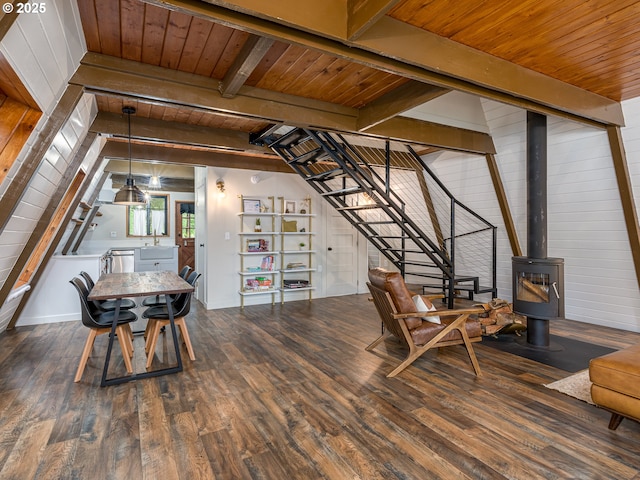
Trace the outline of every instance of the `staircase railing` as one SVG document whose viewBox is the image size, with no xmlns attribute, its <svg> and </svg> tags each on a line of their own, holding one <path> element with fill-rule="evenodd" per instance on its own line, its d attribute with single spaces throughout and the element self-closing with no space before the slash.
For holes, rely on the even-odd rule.
<svg viewBox="0 0 640 480">
<path fill-rule="evenodd" d="M 455 199 L 411 146 L 398 142 L 373 139 L 305 129 L 294 129 L 284 135 L 258 139 L 256 143 L 265 142 L 369 240 L 371 244 L 398 268 L 408 282 L 422 285 L 424 290 L 438 289 L 445 292 L 452 307 L 454 296 L 465 290 L 471 299 L 475 293 L 491 292 L 496 297 L 496 228 L 477 214 Z"/>
</svg>

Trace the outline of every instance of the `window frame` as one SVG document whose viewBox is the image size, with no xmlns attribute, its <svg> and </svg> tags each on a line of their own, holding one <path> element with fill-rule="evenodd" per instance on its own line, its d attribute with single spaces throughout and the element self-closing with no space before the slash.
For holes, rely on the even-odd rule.
<svg viewBox="0 0 640 480">
<path fill-rule="evenodd" d="M 151 212 L 150 203 L 151 199 L 164 199 L 165 227 L 165 233 L 161 234 L 156 234 L 156 237 L 170 237 L 170 223 L 169 214 L 170 198 L 169 194 L 162 194 L 154 193 L 145 195 L 150 199 L 145 205 L 147 212 Z M 131 232 L 131 218 L 133 210 L 139 208 L 139 206 L 127 206 L 126 213 L 126 236 L 134 238 L 145 238 L 154 236 L 153 230 L 150 231 L 150 220 L 151 216 L 147 214 L 147 226 L 146 224 L 147 233 L 142 235 L 137 235 Z"/>
</svg>

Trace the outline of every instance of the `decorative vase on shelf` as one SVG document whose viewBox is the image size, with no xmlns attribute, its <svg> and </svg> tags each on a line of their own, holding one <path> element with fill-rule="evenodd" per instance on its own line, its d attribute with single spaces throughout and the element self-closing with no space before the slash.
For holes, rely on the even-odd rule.
<svg viewBox="0 0 640 480">
<path fill-rule="evenodd" d="M 256 232 L 260 232 L 262 231 L 261 227 L 261 223 L 260 219 L 256 219 L 254 230 Z"/>
</svg>

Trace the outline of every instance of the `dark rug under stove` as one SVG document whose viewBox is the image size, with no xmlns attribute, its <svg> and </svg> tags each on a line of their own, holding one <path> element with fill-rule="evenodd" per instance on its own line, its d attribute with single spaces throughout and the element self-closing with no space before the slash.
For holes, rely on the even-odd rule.
<svg viewBox="0 0 640 480">
<path fill-rule="evenodd" d="M 616 351 L 614 349 L 555 335 L 550 335 L 550 347 L 541 347 L 531 346 L 526 342 L 526 333 L 520 337 L 509 334 L 501 335 L 496 338 L 491 336 L 483 337 L 482 344 L 494 348 L 570 372 L 576 372 L 588 368 L 589 360 Z"/>
</svg>

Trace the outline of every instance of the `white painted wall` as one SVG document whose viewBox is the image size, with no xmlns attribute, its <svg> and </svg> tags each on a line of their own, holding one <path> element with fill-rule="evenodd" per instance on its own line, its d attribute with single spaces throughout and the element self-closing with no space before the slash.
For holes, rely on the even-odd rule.
<svg viewBox="0 0 640 480">
<path fill-rule="evenodd" d="M 566 120 L 550 117 L 548 123 L 548 256 L 565 258 L 565 316 L 570 319 L 640 332 L 640 298 L 606 132 Z M 484 158 L 446 153 L 433 160 L 433 169 L 458 198 L 499 227 L 498 246 L 498 296 L 511 300 L 511 252 L 497 204 L 492 185 Z M 526 111 L 489 101 L 482 101 L 486 117 L 498 153 L 496 157 L 522 248 L 526 255 Z M 628 126 L 622 130 L 637 206 L 640 187 L 640 100 L 623 103 Z"/>
<path fill-rule="evenodd" d="M 97 224 L 94 230 L 88 232 L 83 241 L 80 250 L 84 252 L 103 252 L 113 247 L 140 247 L 153 243 L 153 237 L 126 237 L 126 205 L 102 204 L 99 211 L 103 215 L 93 221 Z M 159 245 L 175 245 L 175 201 L 194 201 L 194 193 L 162 191 L 160 193 L 169 195 L 168 211 L 169 219 L 169 236 L 158 237 Z M 115 237 L 110 236 L 115 231 Z"/>
<path fill-rule="evenodd" d="M 300 200 L 310 195 L 312 201 L 312 212 L 318 215 L 313 218 L 313 230 L 318 233 L 325 227 L 326 201 L 322 198 L 297 175 L 218 168 L 208 168 L 207 229 L 206 236 L 207 284 L 206 303 L 207 309 L 240 306 L 240 298 L 239 292 L 241 279 L 238 273 L 240 263 L 239 254 L 241 241 L 239 237 L 240 221 L 238 214 L 241 210 L 239 195 L 260 198 L 271 196 L 277 197 L 282 196 L 287 199 Z M 326 247 L 323 234 L 314 235 L 315 267 L 322 269 L 326 263 Z M 315 272 L 313 282 L 316 288 L 313 292 L 313 298 L 325 297 L 321 272 Z M 271 295 L 245 296 L 245 305 L 271 303 Z M 226 197 L 218 198 L 215 183 L 218 178 L 224 178 L 226 189 Z M 286 301 L 308 298 L 305 292 L 287 293 Z M 257 184 L 251 184 L 250 177 L 258 173 L 262 180 Z M 361 264 L 366 265 L 366 252 L 363 248 Z M 229 240 L 225 239 L 225 232 L 229 232 Z M 277 294 L 276 301 L 281 300 Z"/>
</svg>

